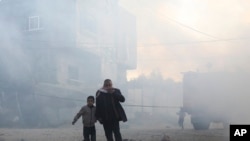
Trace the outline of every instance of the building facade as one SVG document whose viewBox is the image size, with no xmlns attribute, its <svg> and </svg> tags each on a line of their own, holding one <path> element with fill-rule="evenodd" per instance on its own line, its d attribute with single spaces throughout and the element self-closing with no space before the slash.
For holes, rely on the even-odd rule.
<svg viewBox="0 0 250 141">
<path fill-rule="evenodd" d="M 1 87 L 0 85 L 1 97 L 1 109 L 11 109 L 14 114 L 9 114 L 11 119 L 17 117 L 25 123 L 31 120 L 28 114 L 37 108 L 42 105 L 42 112 L 32 117 L 33 124 L 36 125 L 37 117 L 42 113 L 45 115 L 54 115 L 55 119 L 48 117 L 48 120 L 40 123 L 50 125 L 54 123 L 59 124 L 63 120 L 58 117 L 69 117 L 61 114 L 65 109 L 74 107 L 75 103 L 71 102 L 60 101 L 59 98 L 72 98 L 84 101 L 87 96 L 93 94 L 97 88 L 101 86 L 104 79 L 110 78 L 120 87 L 126 88 L 126 70 L 136 68 L 136 21 L 135 17 L 118 5 L 118 0 L 101 1 L 103 0 L 55 0 L 51 1 L 47 0 L 28 0 L 24 1 L 18 0 L 2 0 L 0 3 L 0 31 L 5 34 L 0 35 L 1 39 L 0 57 L 1 59 L 0 66 Z M 52 104 L 51 97 L 59 101 L 57 106 L 44 105 L 49 98 Z M 8 96 L 11 100 L 15 96 L 15 104 L 8 104 Z M 29 104 L 38 104 L 30 109 L 27 108 Z M 20 104 L 18 110 L 12 110 Z M 52 111 L 48 109 L 57 109 L 56 112 Z M 58 105 L 62 107 L 58 109 Z"/>
</svg>

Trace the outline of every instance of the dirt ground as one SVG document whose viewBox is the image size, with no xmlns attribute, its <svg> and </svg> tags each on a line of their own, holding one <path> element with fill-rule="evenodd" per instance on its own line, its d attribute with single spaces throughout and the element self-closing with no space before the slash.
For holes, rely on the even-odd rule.
<svg viewBox="0 0 250 141">
<path fill-rule="evenodd" d="M 182 129 L 168 127 L 162 128 L 163 127 L 155 128 L 149 127 L 139 128 L 135 127 L 131 128 L 122 128 L 121 131 L 123 139 L 133 139 L 133 141 L 160 141 L 164 134 L 169 136 L 171 141 L 229 141 L 229 131 L 225 129 L 212 129 L 208 130 L 198 131 L 192 129 L 188 129 L 180 130 Z M 79 123 L 78 125 L 58 128 L 40 129 L 6 129 L 0 128 L 0 141 L 82 141 L 82 127 Z M 97 137 L 97 141 L 105 141 L 105 137 L 103 129 L 101 125 L 96 125 Z"/>
</svg>

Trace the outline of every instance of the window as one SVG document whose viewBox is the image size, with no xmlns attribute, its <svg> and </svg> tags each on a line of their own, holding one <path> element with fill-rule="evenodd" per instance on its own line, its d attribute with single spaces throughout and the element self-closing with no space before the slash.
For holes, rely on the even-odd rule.
<svg viewBox="0 0 250 141">
<path fill-rule="evenodd" d="M 79 71 L 78 67 L 70 66 L 68 68 L 68 78 L 71 79 L 75 80 L 79 80 Z"/>
<path fill-rule="evenodd" d="M 38 16 L 30 16 L 28 20 L 30 20 L 28 22 L 29 26 L 28 24 L 28 29 L 29 31 L 40 30 L 41 28 L 40 21 L 40 17 Z"/>
<path fill-rule="evenodd" d="M 86 30 L 87 31 L 91 33 L 96 34 L 97 32 L 97 22 L 95 18 L 87 13 L 83 14 L 81 16 L 80 26 L 82 34 L 86 34 Z"/>
</svg>

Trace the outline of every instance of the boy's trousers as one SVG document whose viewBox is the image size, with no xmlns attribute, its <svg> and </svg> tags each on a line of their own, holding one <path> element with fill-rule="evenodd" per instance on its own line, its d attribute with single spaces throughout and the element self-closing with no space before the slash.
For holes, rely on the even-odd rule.
<svg viewBox="0 0 250 141">
<path fill-rule="evenodd" d="M 83 131 L 84 141 L 96 141 L 96 131 L 95 126 L 91 126 L 93 127 L 83 127 Z"/>
</svg>

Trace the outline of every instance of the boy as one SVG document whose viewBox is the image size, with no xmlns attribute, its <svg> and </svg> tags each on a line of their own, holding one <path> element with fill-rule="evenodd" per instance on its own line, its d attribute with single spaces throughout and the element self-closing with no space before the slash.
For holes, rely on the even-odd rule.
<svg viewBox="0 0 250 141">
<path fill-rule="evenodd" d="M 96 108 L 94 105 L 94 96 L 89 96 L 87 99 L 87 105 L 83 106 L 80 110 L 76 115 L 73 120 L 72 125 L 74 125 L 78 119 L 82 116 L 83 129 L 83 133 L 84 141 L 92 141 L 96 141 L 96 133 L 95 124 L 96 120 L 95 116 Z M 89 136 L 91 136 L 91 140 L 90 140 Z"/>
</svg>

